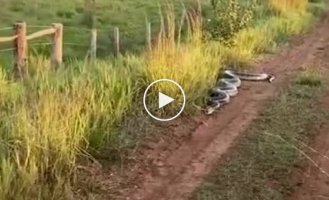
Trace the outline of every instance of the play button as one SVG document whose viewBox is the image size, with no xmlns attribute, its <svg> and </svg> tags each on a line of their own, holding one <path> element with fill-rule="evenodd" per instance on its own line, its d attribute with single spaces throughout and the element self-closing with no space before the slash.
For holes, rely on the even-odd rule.
<svg viewBox="0 0 329 200">
<path fill-rule="evenodd" d="M 172 98 L 160 92 L 159 91 L 159 96 L 158 101 L 159 105 L 158 108 L 161 108 L 169 104 L 174 101 L 176 100 Z"/>
<path fill-rule="evenodd" d="M 148 86 L 144 93 L 143 101 L 144 107 L 147 113 L 154 119 L 161 121 L 170 121 L 176 118 L 183 112 L 185 105 L 185 94 L 182 87 L 176 82 L 172 80 L 168 79 L 160 79 L 155 81 Z"/>
</svg>

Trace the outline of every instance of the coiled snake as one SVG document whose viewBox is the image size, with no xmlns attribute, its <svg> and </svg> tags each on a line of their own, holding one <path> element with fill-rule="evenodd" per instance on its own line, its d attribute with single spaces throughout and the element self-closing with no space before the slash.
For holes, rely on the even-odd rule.
<svg viewBox="0 0 329 200">
<path fill-rule="evenodd" d="M 241 85 L 241 80 L 250 81 L 267 81 L 271 83 L 275 78 L 274 76 L 269 74 L 263 73 L 250 73 L 238 72 L 231 70 L 225 70 L 222 76 L 217 82 L 216 86 L 211 89 L 207 98 L 207 107 L 206 112 L 207 114 L 211 114 L 224 105 L 229 103 L 232 97 L 236 96 L 238 93 L 238 89 Z"/>
</svg>

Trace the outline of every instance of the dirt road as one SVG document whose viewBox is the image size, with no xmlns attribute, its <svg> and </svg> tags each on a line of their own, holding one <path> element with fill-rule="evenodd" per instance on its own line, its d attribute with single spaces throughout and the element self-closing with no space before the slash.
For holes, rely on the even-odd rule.
<svg viewBox="0 0 329 200">
<path fill-rule="evenodd" d="M 136 187 L 130 191 L 124 199 L 143 200 L 181 200 L 188 199 L 191 193 L 202 181 L 204 176 L 210 172 L 214 164 L 233 146 L 235 142 L 245 131 L 253 120 L 263 108 L 265 102 L 276 95 L 286 84 L 289 79 L 293 76 L 306 64 L 311 63 L 318 52 L 322 52 L 329 40 L 329 16 L 327 15 L 323 21 L 315 26 L 312 31 L 302 36 L 297 37 L 292 40 L 289 47 L 282 50 L 279 54 L 274 56 L 255 65 L 256 69 L 263 70 L 267 72 L 275 74 L 277 78 L 273 84 L 263 83 L 243 83 L 240 93 L 230 104 L 214 116 L 206 120 L 192 133 L 190 137 L 183 140 L 177 148 L 169 151 L 162 148 L 155 148 L 152 153 L 148 152 L 144 157 L 155 162 L 148 162 L 150 170 L 144 170 L 142 164 L 138 172 L 139 174 L 135 181 Z M 170 146 L 170 143 L 160 145 L 162 146 Z"/>
<path fill-rule="evenodd" d="M 313 144 L 310 151 L 311 159 L 315 162 L 318 167 L 311 163 L 307 163 L 304 168 L 300 169 L 297 173 L 297 182 L 294 194 L 292 195 L 291 200 L 329 200 L 329 118 L 326 124 L 317 131 L 317 135 Z M 317 55 L 316 62 L 320 65 L 322 69 L 322 74 L 329 78 L 329 44 L 327 42 L 325 47 L 322 52 Z M 329 111 L 329 90 L 327 87 L 327 91 L 325 96 L 322 100 L 322 105 L 323 109 Z"/>
<path fill-rule="evenodd" d="M 317 153 L 313 153 L 312 159 L 317 163 L 323 172 L 321 172 L 318 168 L 313 165 L 309 165 L 302 170 L 299 175 L 299 179 L 295 194 L 293 194 L 291 200 L 329 200 L 329 178 L 328 174 L 329 170 L 329 124 L 321 129 L 320 134 L 317 138 L 315 143 L 313 149 L 317 151 Z M 329 97 L 328 99 L 327 105 L 329 105 Z M 327 108 L 329 111 L 329 106 Z"/>
</svg>

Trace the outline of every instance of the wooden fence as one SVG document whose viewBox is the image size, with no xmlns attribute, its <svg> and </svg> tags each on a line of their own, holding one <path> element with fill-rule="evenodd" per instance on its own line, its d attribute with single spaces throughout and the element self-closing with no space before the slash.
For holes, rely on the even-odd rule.
<svg viewBox="0 0 329 200">
<path fill-rule="evenodd" d="M 50 28 L 38 31 L 31 34 L 27 35 L 27 26 L 25 22 L 19 22 L 14 24 L 13 31 L 14 35 L 7 37 L 0 37 L 0 43 L 4 43 L 13 42 L 14 48 L 14 63 L 13 70 L 15 79 L 21 79 L 25 77 L 28 73 L 28 58 L 27 60 L 28 52 L 28 41 L 45 36 L 50 35 L 52 36 L 52 48 L 51 63 L 53 67 L 57 67 L 62 64 L 63 50 L 63 25 L 59 23 L 54 23 Z"/>
<path fill-rule="evenodd" d="M 58 68 L 62 64 L 63 60 L 63 25 L 59 23 L 53 23 L 49 28 L 38 31 L 27 35 L 27 24 L 24 22 L 19 22 L 14 24 L 13 29 L 13 35 L 6 37 L 0 37 L 0 44 L 5 43 L 13 42 L 14 58 L 14 62 L 13 71 L 15 79 L 22 79 L 27 76 L 28 72 L 28 41 L 36 39 L 42 37 L 47 36 L 51 36 L 52 40 L 51 63 L 52 68 Z M 97 29 L 91 29 L 91 36 L 90 47 L 88 51 L 87 57 L 92 60 L 96 59 L 97 55 Z M 121 54 L 120 49 L 120 32 L 118 27 L 113 27 L 113 47 L 115 56 L 119 56 Z M 151 39 L 151 23 L 147 22 L 146 25 L 146 49 L 151 50 L 152 43 Z"/>
<path fill-rule="evenodd" d="M 14 24 L 13 31 L 13 35 L 6 37 L 0 37 L 0 43 L 6 43 L 13 42 L 14 58 L 14 62 L 13 71 L 15 79 L 23 79 L 28 73 L 28 41 L 38 38 L 46 36 L 52 36 L 52 42 L 51 65 L 53 68 L 57 68 L 62 64 L 63 60 L 63 25 L 59 23 L 54 23 L 49 28 L 38 31 L 27 35 L 27 24 L 24 22 L 19 22 Z M 87 56 L 91 59 L 96 59 L 97 47 L 97 29 L 91 29 L 91 41 L 89 50 Z M 118 27 L 114 27 L 113 32 L 113 47 L 115 51 L 114 54 L 116 56 L 120 55 L 120 35 Z"/>
</svg>

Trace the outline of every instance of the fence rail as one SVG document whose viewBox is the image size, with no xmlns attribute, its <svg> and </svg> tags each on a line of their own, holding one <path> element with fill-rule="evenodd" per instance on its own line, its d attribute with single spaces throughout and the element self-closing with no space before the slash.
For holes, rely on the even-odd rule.
<svg viewBox="0 0 329 200">
<path fill-rule="evenodd" d="M 63 42 L 63 32 L 64 26 L 60 23 L 54 23 L 49 26 L 35 26 L 31 25 L 30 28 L 44 28 L 40 30 L 27 35 L 27 24 L 24 22 L 16 22 L 13 27 L 13 35 L 9 36 L 0 37 L 0 44 L 4 43 L 8 43 L 12 42 L 13 44 L 12 48 L 1 50 L 0 48 L 0 52 L 6 52 L 10 50 L 13 50 L 14 61 L 13 70 L 14 77 L 17 79 L 23 79 L 28 73 L 28 46 L 29 41 L 39 38 L 47 36 L 51 36 L 51 41 L 45 44 L 51 44 L 51 55 L 50 59 L 52 68 L 58 68 L 63 62 L 63 45 L 68 44 Z M 103 31 L 106 29 L 85 29 L 90 31 L 90 38 L 89 49 L 87 53 L 87 57 L 92 60 L 96 59 L 97 55 L 98 45 L 98 33 Z M 113 27 L 112 47 L 114 50 L 114 55 L 117 56 L 121 55 L 120 42 L 120 31 L 118 27 Z M 152 46 L 151 29 L 151 23 L 147 22 L 146 25 L 146 49 L 151 50 Z M 68 26 L 67 29 L 74 28 L 79 28 L 77 27 L 72 27 Z M 6 27 L 5 30 L 10 30 L 10 27 Z M 30 46 L 34 46 L 33 42 Z M 80 44 L 74 44 L 78 46 Z"/>
<path fill-rule="evenodd" d="M 3 43 L 13 42 L 14 58 L 14 63 L 13 70 L 15 79 L 21 79 L 25 77 L 28 73 L 28 58 L 27 60 L 28 52 L 28 41 L 38 38 L 50 35 L 52 36 L 52 49 L 51 62 L 53 67 L 57 67 L 62 64 L 63 50 L 63 25 L 58 23 L 54 23 L 51 28 L 44 29 L 27 35 L 27 26 L 25 22 L 19 22 L 14 24 L 13 29 L 13 36 L 0 37 L 0 44 Z"/>
<path fill-rule="evenodd" d="M 9 42 L 15 40 L 17 38 L 16 34 L 15 36 L 7 37 L 0 37 L 0 43 Z"/>
</svg>

